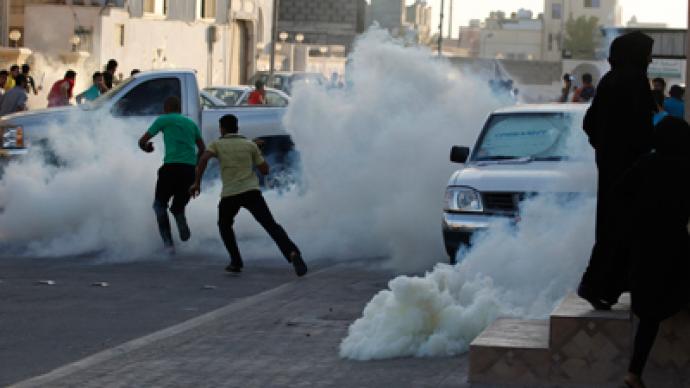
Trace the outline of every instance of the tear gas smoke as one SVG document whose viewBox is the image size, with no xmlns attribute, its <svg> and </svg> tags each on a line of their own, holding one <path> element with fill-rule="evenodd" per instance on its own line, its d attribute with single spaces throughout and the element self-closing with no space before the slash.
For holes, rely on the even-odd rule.
<svg viewBox="0 0 690 388">
<path fill-rule="evenodd" d="M 400 269 L 423 268 L 444 258 L 439 217 L 444 188 L 453 166 L 446 160 L 451 144 L 470 144 L 490 111 L 498 106 L 483 80 L 462 74 L 424 49 L 404 47 L 381 30 L 371 30 L 360 39 L 351 57 L 348 87 L 339 91 L 310 87 L 298 88 L 284 119 L 302 156 L 304 190 L 280 194 L 270 192 L 266 194 L 275 216 L 302 249 L 307 260 L 322 257 L 339 259 L 380 256 L 393 257 L 392 265 Z M 156 170 L 160 163 L 162 144 L 158 138 L 156 155 L 147 155 L 138 150 L 135 139 L 145 130 L 144 124 L 124 123 L 105 117 L 87 125 L 75 120 L 52 128 L 56 154 L 67 163 L 62 167 L 46 167 L 37 156 L 9 166 L 0 184 L 0 246 L 27 254 L 57 256 L 97 251 L 110 259 L 133 260 L 150 256 L 161 245 L 151 208 Z M 217 233 L 216 217 L 219 183 L 209 184 L 200 199 L 193 200 L 187 210 L 193 237 L 191 242 L 177 245 L 179 251 L 227 257 Z M 265 255 L 278 256 L 278 251 L 251 218 L 241 213 L 235 227 L 246 257 Z"/>
<path fill-rule="evenodd" d="M 524 201 L 520 207 L 520 221 L 514 225 L 508 220 L 495 220 L 486 231 L 477 236 L 471 249 L 457 253 L 460 264 L 455 266 L 437 264 L 433 270 L 420 277 L 400 276 L 389 282 L 388 289 L 380 291 L 367 305 L 362 316 L 351 325 L 345 339 L 341 342 L 340 355 L 346 358 L 364 360 L 409 356 L 447 356 L 465 352 L 474 338 L 498 317 L 545 318 L 565 295 L 575 287 L 587 263 L 594 238 L 595 190 L 593 153 L 576 118 L 572 124 L 570 135 L 566 140 L 564 150 L 569 159 L 561 163 L 551 163 L 554 170 L 566 171 L 566 180 L 555 179 L 543 192 L 568 194 L 542 194 Z"/>
<path fill-rule="evenodd" d="M 354 322 L 349 329 L 348 336 L 341 342 L 340 353 L 342 357 L 363 360 L 408 356 L 445 356 L 458 354 L 468 350 L 470 342 L 497 317 L 543 318 L 552 311 L 558 301 L 576 285 L 586 264 L 593 241 L 593 222 L 595 202 L 592 198 L 583 198 L 566 206 L 551 196 L 539 196 L 524 203 L 521 208 L 522 220 L 517 228 L 506 221 L 496 221 L 491 227 L 491 231 L 480 237 L 461 263 L 455 266 L 440 264 L 422 277 L 401 276 L 389 282 L 389 288 L 380 292 L 368 303 L 361 318 Z"/>
</svg>

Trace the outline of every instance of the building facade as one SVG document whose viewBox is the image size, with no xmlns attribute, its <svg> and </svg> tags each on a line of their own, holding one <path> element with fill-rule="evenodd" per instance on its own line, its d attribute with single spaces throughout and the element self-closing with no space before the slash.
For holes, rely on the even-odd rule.
<svg viewBox="0 0 690 388">
<path fill-rule="evenodd" d="M 542 50 L 544 53 L 544 59 L 552 61 L 561 61 L 563 53 L 563 44 L 565 37 L 565 27 L 567 22 L 570 18 L 576 19 L 581 16 L 588 17 L 597 17 L 600 27 L 621 26 L 621 9 L 618 0 L 545 0 L 544 13 L 543 17 L 544 25 L 542 40 Z"/>
<path fill-rule="evenodd" d="M 480 34 L 479 56 L 483 58 L 526 60 L 542 60 L 544 56 L 542 49 L 542 37 L 543 21 L 539 18 L 534 18 L 531 11 L 521 9 L 508 17 L 502 12 L 492 12 L 486 20 Z"/>
<path fill-rule="evenodd" d="M 327 46 L 343 46 L 348 52 L 352 47 L 356 36 L 364 31 L 366 27 L 365 23 L 367 8 L 366 0 L 280 0 L 278 16 L 278 31 L 288 33 L 284 42 L 316 47 Z M 304 39 L 300 42 L 296 42 L 295 38 L 300 35 Z"/>
<path fill-rule="evenodd" d="M 86 68 L 100 69 L 111 58 L 117 59 L 121 66 L 118 70 L 127 75 L 131 69 L 188 68 L 195 69 L 201 86 L 216 84 L 245 84 L 256 69 L 259 52 L 257 48 L 265 46 L 270 40 L 272 0 L 140 0 L 118 1 L 76 0 L 56 1 L 24 0 L 21 11 L 13 12 L 13 22 L 23 29 L 23 44 L 36 53 L 65 59 L 76 52 L 86 55 Z"/>
</svg>

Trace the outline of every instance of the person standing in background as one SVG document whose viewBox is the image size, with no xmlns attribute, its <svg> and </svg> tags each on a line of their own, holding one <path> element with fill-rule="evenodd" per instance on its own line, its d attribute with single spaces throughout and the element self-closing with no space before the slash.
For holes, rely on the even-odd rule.
<svg viewBox="0 0 690 388">
<path fill-rule="evenodd" d="M 29 93 L 33 92 L 34 95 L 37 95 L 39 89 L 36 87 L 34 78 L 29 74 L 30 72 L 30 67 L 28 64 L 24 64 L 21 69 L 22 73 L 25 77 L 27 81 L 26 90 L 27 88 L 27 93 Z"/>
<path fill-rule="evenodd" d="M 248 105 L 261 105 L 266 104 L 266 93 L 263 81 L 257 80 L 255 83 L 255 88 L 250 94 L 248 98 Z"/>
<path fill-rule="evenodd" d="M 569 101 L 569 97 L 572 87 L 572 78 L 570 74 L 567 73 L 563 75 L 563 86 L 559 100 L 559 102 L 564 103 L 568 102 Z"/>
<path fill-rule="evenodd" d="M 664 110 L 670 114 L 668 115 L 682 119 L 684 119 L 684 115 L 685 107 L 683 98 L 684 96 L 684 90 L 681 86 L 677 85 L 673 85 L 669 91 L 669 97 L 666 98 L 664 102 Z"/>
<path fill-rule="evenodd" d="M 107 89 L 104 84 L 103 75 L 101 72 L 95 72 L 92 77 L 93 85 L 85 91 L 75 97 L 77 103 L 81 104 L 84 99 L 88 101 L 92 101 L 99 97 L 103 93 L 107 91 Z"/>
<path fill-rule="evenodd" d="M 582 75 L 582 79 L 583 85 L 575 91 L 572 102 L 587 103 L 591 101 L 594 97 L 596 93 L 596 90 L 593 84 L 593 79 L 591 74 L 587 73 Z"/>
<path fill-rule="evenodd" d="M 8 71 L 3 69 L 4 70 L 0 70 L 0 98 L 1 100 L 2 96 L 6 91 L 4 87 L 5 84 L 9 75 L 9 73 Z"/>
<path fill-rule="evenodd" d="M 16 78 L 20 73 L 19 66 L 17 65 L 12 65 L 10 68 L 9 76 L 7 78 L 6 82 L 4 83 L 4 87 L 5 91 L 8 91 L 14 87 L 16 83 Z"/>
<path fill-rule="evenodd" d="M 1 102 L 0 103 L 0 116 L 1 116 L 27 110 L 27 104 L 28 96 L 26 90 L 26 79 L 24 75 L 20 74 L 15 78 L 15 86 L 4 94 Z"/>
<path fill-rule="evenodd" d="M 56 82 L 52 86 L 48 96 L 48 107 L 68 106 L 72 97 L 77 73 L 72 70 L 68 70 L 63 79 Z"/>
<path fill-rule="evenodd" d="M 114 59 L 110 59 L 107 63 L 105 70 L 103 73 L 104 83 L 108 90 L 112 89 L 114 84 L 116 83 L 115 79 L 115 75 L 118 66 L 118 62 Z"/>
<path fill-rule="evenodd" d="M 657 77 L 652 80 L 652 90 L 656 90 L 660 91 L 664 96 L 666 93 L 666 82 L 663 78 Z"/>
</svg>

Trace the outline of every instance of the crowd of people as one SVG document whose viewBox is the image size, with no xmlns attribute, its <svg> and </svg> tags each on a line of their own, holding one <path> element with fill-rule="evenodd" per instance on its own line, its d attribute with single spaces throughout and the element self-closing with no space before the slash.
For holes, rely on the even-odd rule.
<svg viewBox="0 0 690 388">
<path fill-rule="evenodd" d="M 47 107 L 57 107 L 70 105 L 73 99 L 79 104 L 94 100 L 118 84 L 122 80 L 122 75 L 116 76 L 118 65 L 117 60 L 111 59 L 107 63 L 103 72 L 97 71 L 92 76 L 92 85 L 81 93 L 75 96 L 74 90 L 78 73 L 70 69 L 66 71 L 63 78 L 53 83 L 47 96 Z M 30 74 L 31 68 L 29 64 L 20 65 L 12 65 L 9 70 L 0 70 L 0 116 L 28 110 L 28 98 L 31 93 L 37 95 L 42 89 L 42 85 L 37 86 L 35 80 Z M 131 71 L 131 76 L 140 72 L 137 68 Z"/>
<path fill-rule="evenodd" d="M 647 76 L 647 69 L 651 59 L 653 40 L 639 31 L 617 37 L 611 45 L 609 60 L 612 68 L 600 81 L 584 120 L 583 127 L 595 152 L 598 175 L 598 184 L 595 241 L 589 263 L 578 289 L 578 294 L 598 310 L 608 310 L 616 303 L 623 292 L 631 292 L 633 313 L 639 318 L 629 370 L 624 380 L 626 386 L 636 388 L 644 387 L 642 373 L 662 322 L 687 306 L 690 301 L 690 238 L 688 234 L 688 222 L 690 218 L 690 184 L 686 179 L 690 174 L 690 126 L 682 117 L 682 87 L 671 87 L 670 96 L 665 96 L 665 81 L 655 78 L 653 91 Z"/>
</svg>

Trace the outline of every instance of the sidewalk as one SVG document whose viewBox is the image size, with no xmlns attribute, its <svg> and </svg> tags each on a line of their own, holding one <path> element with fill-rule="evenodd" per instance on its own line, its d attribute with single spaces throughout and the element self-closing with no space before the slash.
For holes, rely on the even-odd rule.
<svg viewBox="0 0 690 388">
<path fill-rule="evenodd" d="M 49 373 L 17 384 L 13 387 L 65 387 L 69 386 L 90 387 L 350 387 L 466 387 L 467 357 L 420 359 L 402 359 L 366 362 L 347 361 L 338 358 L 338 346 L 350 323 L 360 315 L 365 304 L 377 292 L 385 286 L 391 275 L 387 273 L 340 265 L 307 276 L 269 291 L 241 300 L 215 311 L 183 323 L 92 356 Z"/>
</svg>

